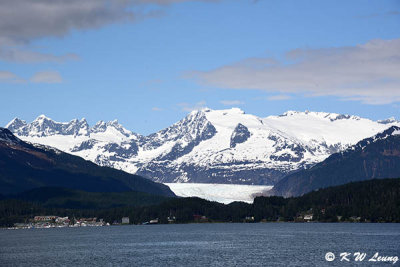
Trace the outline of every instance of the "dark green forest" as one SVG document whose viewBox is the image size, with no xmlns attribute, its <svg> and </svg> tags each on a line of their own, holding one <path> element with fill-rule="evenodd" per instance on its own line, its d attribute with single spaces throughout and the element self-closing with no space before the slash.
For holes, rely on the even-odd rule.
<svg viewBox="0 0 400 267">
<path fill-rule="evenodd" d="M 91 193 L 80 191 L 65 190 L 62 194 L 56 192 L 57 197 L 52 197 L 52 190 L 47 189 L 36 192 L 29 192 L 0 200 L 0 225 L 4 227 L 11 226 L 17 222 L 25 222 L 37 215 L 51 215 L 75 217 L 93 217 L 102 218 L 107 222 L 111 223 L 120 221 L 122 217 L 129 216 L 131 223 L 139 224 L 158 217 L 160 223 L 168 223 L 167 217 L 176 217 L 175 223 L 189 223 L 198 221 L 194 215 L 204 216 L 201 222 L 253 222 L 245 217 L 254 217 L 254 222 L 277 222 L 275 221 L 302 222 L 304 215 L 313 215 L 312 221 L 325 222 L 351 221 L 368 222 L 400 222 L 400 179 L 379 179 L 352 183 L 311 192 L 300 197 L 286 198 L 273 196 L 269 197 L 257 197 L 252 204 L 237 202 L 226 205 L 197 198 L 170 198 L 153 196 L 135 192 L 113 193 Z"/>
</svg>

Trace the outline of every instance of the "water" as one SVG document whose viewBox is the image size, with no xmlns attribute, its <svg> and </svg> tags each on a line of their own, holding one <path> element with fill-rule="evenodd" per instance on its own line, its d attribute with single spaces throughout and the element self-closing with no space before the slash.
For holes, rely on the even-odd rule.
<svg viewBox="0 0 400 267">
<path fill-rule="evenodd" d="M 9 230 L 0 230 L 0 266 L 75 266 L 79 265 L 84 266 L 353 266 L 357 263 L 361 266 L 394 266 L 390 263 L 366 262 L 377 251 L 380 255 L 400 257 L 400 224 L 329 224 L 311 223 L 305 224 L 283 223 L 260 223 L 256 224 L 200 224 L 94 227 L 43 229 Z M 341 263 L 337 256 L 341 252 L 349 252 L 353 253 L 358 251 L 367 253 L 367 259 L 362 262 Z M 324 261 L 326 252 L 334 252 L 337 257 L 333 262 Z M 400 265 L 397 261 L 396 266 Z"/>
</svg>

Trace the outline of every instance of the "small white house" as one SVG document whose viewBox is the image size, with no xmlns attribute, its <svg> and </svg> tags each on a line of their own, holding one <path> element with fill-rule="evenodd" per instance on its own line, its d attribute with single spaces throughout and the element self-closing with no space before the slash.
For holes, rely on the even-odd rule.
<svg viewBox="0 0 400 267">
<path fill-rule="evenodd" d="M 159 222 L 158 218 L 154 219 L 153 219 L 148 222 L 151 224 L 158 224 Z"/>
<path fill-rule="evenodd" d="M 307 221 L 311 221 L 313 219 L 313 215 L 311 214 L 308 214 L 304 215 L 304 220 Z"/>
<path fill-rule="evenodd" d="M 122 220 L 122 224 L 129 224 L 130 220 L 129 222 L 129 217 L 123 217 Z"/>
</svg>

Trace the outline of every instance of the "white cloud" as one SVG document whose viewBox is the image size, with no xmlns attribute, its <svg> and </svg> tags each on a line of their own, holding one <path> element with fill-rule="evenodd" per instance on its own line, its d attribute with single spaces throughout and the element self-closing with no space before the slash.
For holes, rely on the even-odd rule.
<svg viewBox="0 0 400 267">
<path fill-rule="evenodd" d="M 60 63 L 69 60 L 78 60 L 79 56 L 75 54 L 55 55 L 22 49 L 14 47 L 4 48 L 0 48 L 0 59 L 5 61 L 23 63 L 46 62 L 55 62 Z"/>
<path fill-rule="evenodd" d="M 34 39 L 51 36 L 56 37 L 64 36 L 73 30 L 92 29 L 101 27 L 108 24 L 123 21 L 135 21 L 154 16 L 154 12 L 158 13 L 162 11 L 165 6 L 172 3 L 201 1 L 206 2 L 215 2 L 218 0 L 56 0 L 2 0 L 0 3 L 0 42 L 11 44 L 17 42 L 26 42 Z M 158 12 L 155 6 L 149 11 L 143 11 L 148 9 L 142 7 L 150 4 L 158 5 Z"/>
<path fill-rule="evenodd" d="M 198 1 L 213 2 L 212 0 L 0 0 L 0 59 L 3 60 L 17 62 L 38 62 L 47 61 L 58 62 L 70 59 L 75 59 L 76 55 L 69 54 L 60 56 L 31 51 L 26 51 L 26 47 L 34 40 L 46 37 L 62 37 L 74 30 L 96 29 L 112 23 L 121 22 L 134 22 L 153 17 L 158 16 L 163 13 L 167 5 L 180 2 Z M 147 8 L 150 4 L 152 8 Z"/>
<path fill-rule="evenodd" d="M 244 102 L 237 100 L 223 100 L 221 101 L 220 102 L 220 103 L 226 106 L 228 106 L 243 105 L 244 103 Z"/>
<path fill-rule="evenodd" d="M 70 59 L 75 59 L 77 55 L 61 55 L 61 56 L 32 51 L 28 51 L 30 42 L 45 37 L 61 37 L 76 29 L 85 29 L 96 28 L 117 21 L 134 19 L 134 14 L 127 9 L 130 1 L 120 0 L 60 0 L 56 1 L 48 0 L 1 0 L 0 5 L 0 59 L 6 61 L 26 63 L 47 61 L 54 62 L 58 62 Z"/>
<path fill-rule="evenodd" d="M 0 71 L 0 82 L 13 83 L 25 83 L 26 81 L 26 80 L 9 71 Z"/>
<path fill-rule="evenodd" d="M 42 71 L 35 73 L 28 81 L 32 83 L 61 83 L 63 80 L 60 74 L 56 71 Z M 26 83 L 29 82 L 25 79 L 9 71 L 0 71 L 0 82 L 3 83 Z"/>
<path fill-rule="evenodd" d="M 174 3 L 187 2 L 193 2 L 197 1 L 208 2 L 217 2 L 220 0 L 139 0 L 136 2 L 151 4 L 166 5 Z"/>
<path fill-rule="evenodd" d="M 132 11 L 128 10 L 133 1 L 123 0 L 60 0 L 56 1 L 48 0 L 2 0 L 0 3 L 0 32 L 2 37 L 17 42 L 25 42 L 33 39 L 51 36 L 61 37 L 74 29 L 83 29 L 96 28 L 109 23 L 117 21 L 134 19 L 134 15 Z"/>
<path fill-rule="evenodd" d="M 55 71 L 40 71 L 42 72 L 38 72 L 31 77 L 30 81 L 34 83 L 61 83 L 63 80 L 59 72 Z"/>
<path fill-rule="evenodd" d="M 152 111 L 161 111 L 164 109 L 157 107 L 152 107 Z"/>
<path fill-rule="evenodd" d="M 223 88 L 238 89 L 254 89 L 285 94 L 298 93 L 307 96 L 337 96 L 344 100 L 354 100 L 369 104 L 386 104 L 400 101 L 400 39 L 392 40 L 372 40 L 365 44 L 349 47 L 344 47 L 317 49 L 299 49 L 291 51 L 286 55 L 287 62 L 280 62 L 270 58 L 252 58 L 230 65 L 206 72 L 195 71 L 191 74 L 202 83 Z"/>
<path fill-rule="evenodd" d="M 289 95 L 272 95 L 274 96 L 270 96 L 266 98 L 271 101 L 275 101 L 286 100 L 291 99 L 291 96 Z"/>
<path fill-rule="evenodd" d="M 182 103 L 178 103 L 177 106 L 181 108 L 181 110 L 186 112 L 190 112 L 194 110 L 199 110 L 205 108 L 206 104 L 206 102 L 204 101 L 199 101 L 198 103 L 192 104 L 184 102 Z"/>
</svg>

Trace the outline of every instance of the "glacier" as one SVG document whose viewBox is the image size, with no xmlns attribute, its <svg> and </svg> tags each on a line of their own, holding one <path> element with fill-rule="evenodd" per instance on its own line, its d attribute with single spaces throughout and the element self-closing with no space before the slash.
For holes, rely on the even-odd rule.
<svg viewBox="0 0 400 267">
<path fill-rule="evenodd" d="M 227 204 L 237 201 L 249 203 L 253 203 L 254 198 L 258 196 L 263 196 L 268 191 L 272 189 L 272 186 L 254 185 L 226 184 L 217 184 L 195 183 L 165 183 L 177 196 L 182 197 L 197 197 L 205 199 L 210 201 L 214 201 L 222 203 Z"/>
</svg>

